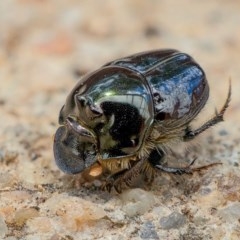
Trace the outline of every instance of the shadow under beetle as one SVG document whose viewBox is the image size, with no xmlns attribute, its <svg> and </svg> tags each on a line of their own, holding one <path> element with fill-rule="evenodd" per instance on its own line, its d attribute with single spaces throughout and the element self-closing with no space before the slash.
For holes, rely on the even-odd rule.
<svg viewBox="0 0 240 240">
<path fill-rule="evenodd" d="M 194 169 L 190 168 L 191 164 L 185 168 L 163 166 L 163 160 L 170 147 L 180 141 L 189 141 L 210 127 L 222 121 L 225 111 L 229 105 L 231 94 L 231 86 L 230 84 L 228 95 L 222 109 L 200 127 L 194 130 L 190 126 L 191 121 L 195 118 L 204 106 L 209 96 L 209 88 L 204 71 L 191 56 L 172 49 L 149 51 L 133 55 L 110 62 L 93 72 L 84 76 L 72 90 L 60 112 L 59 119 L 60 126 L 56 132 L 54 140 L 54 152 L 56 163 L 61 170 L 67 173 L 75 174 L 95 166 L 100 166 L 104 172 L 109 172 L 105 187 L 109 191 L 113 188 L 118 192 L 132 183 L 139 175 L 143 175 L 147 182 L 151 182 L 156 172 L 161 171 L 177 174 L 191 173 Z"/>
</svg>

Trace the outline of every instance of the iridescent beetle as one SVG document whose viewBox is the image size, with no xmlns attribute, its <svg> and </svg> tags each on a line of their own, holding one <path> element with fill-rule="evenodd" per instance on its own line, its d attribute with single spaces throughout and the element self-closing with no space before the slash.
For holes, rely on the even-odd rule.
<svg viewBox="0 0 240 240">
<path fill-rule="evenodd" d="M 95 165 L 100 165 L 104 171 L 111 173 L 106 181 L 106 188 L 110 191 L 113 186 L 119 193 L 125 186 L 131 186 L 132 181 L 142 174 L 147 181 L 152 181 L 157 170 L 178 174 L 191 173 L 190 165 L 185 168 L 166 167 L 163 163 L 164 157 L 173 143 L 180 141 L 189 141 L 210 127 L 222 121 L 224 113 L 230 103 L 231 90 L 230 86 L 227 98 L 220 112 L 196 130 L 192 130 L 190 126 L 191 121 L 195 118 L 204 106 L 209 96 L 209 88 L 204 71 L 191 56 L 175 50 L 167 49 L 140 53 L 110 62 L 99 69 L 83 77 L 79 83 L 73 88 L 60 112 L 59 121 L 60 126 L 55 134 L 54 145 L 54 152 L 56 163 L 61 170 L 67 173 L 76 174 Z"/>
</svg>

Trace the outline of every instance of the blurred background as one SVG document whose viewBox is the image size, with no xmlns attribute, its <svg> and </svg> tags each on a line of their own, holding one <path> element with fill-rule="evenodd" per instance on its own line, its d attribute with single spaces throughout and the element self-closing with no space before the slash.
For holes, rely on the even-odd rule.
<svg viewBox="0 0 240 240">
<path fill-rule="evenodd" d="M 233 0 L 205 0 L 201 1 L 183 0 L 179 1 L 169 0 L 154 0 L 112 1 L 104 0 L 94 1 L 64 0 L 60 1 L 54 0 L 8 0 L 0 2 L 0 101 L 19 116 L 18 121 L 38 118 L 43 122 L 51 120 L 55 122 L 58 111 L 65 99 L 65 95 L 80 77 L 87 72 L 95 70 L 108 61 L 141 51 L 163 48 L 174 48 L 190 54 L 197 60 L 206 72 L 211 88 L 211 98 L 216 106 L 220 106 L 226 95 L 229 78 L 231 78 L 234 91 L 230 109 L 239 110 L 239 100 L 237 88 L 240 91 L 240 69 L 239 65 L 240 59 L 240 2 Z"/>
<path fill-rule="evenodd" d="M 232 83 L 232 100 L 225 116 L 226 122 L 220 124 L 206 135 L 201 142 L 202 152 L 201 159 L 219 159 L 237 167 L 239 180 L 240 136 L 240 1 L 234 0 L 147 0 L 123 0 L 119 1 L 103 0 L 0 0 L 0 186 L 2 190 L 22 187 L 33 189 L 37 186 L 61 183 L 60 173 L 54 163 L 52 149 L 53 135 L 56 131 L 59 111 L 70 91 L 77 82 L 81 76 L 100 67 L 107 62 L 134 53 L 155 49 L 174 48 L 192 55 L 205 71 L 210 85 L 210 100 L 207 107 L 199 117 L 202 121 L 210 118 L 214 111 L 215 107 L 220 108 L 226 99 L 230 78 Z M 0 215 L 1 229 L 0 238 L 6 236 L 21 236 L 35 232 L 43 234 L 39 226 L 46 224 L 46 239 L 54 234 L 55 228 L 48 223 L 49 219 L 55 224 L 59 224 L 58 218 L 50 217 L 44 213 L 44 206 L 39 204 L 36 199 L 37 192 L 33 195 L 25 196 L 13 193 L 7 194 L 1 191 Z M 16 216 L 16 211 L 30 205 L 40 207 L 42 219 L 32 213 L 35 218 L 35 225 L 25 219 L 20 229 L 14 226 L 19 220 Z M 222 222 L 220 222 L 214 239 L 222 239 L 221 236 L 229 236 L 224 239 L 239 239 L 240 234 L 235 238 L 225 234 Z M 50 200 L 53 192 L 45 190 L 42 197 Z M 233 180 L 228 189 L 234 187 L 233 192 L 240 192 Z M 153 192 L 160 198 L 161 192 L 165 189 L 160 187 Z M 202 225 L 211 232 L 211 225 L 207 220 Z M 202 207 L 203 203 L 192 202 L 198 208 Z M 177 237 L 173 238 L 162 235 L 163 239 L 181 239 Z M 233 201 L 240 201 L 240 196 L 236 195 Z M 134 229 L 135 220 L 128 227 Z M 106 207 L 111 209 L 113 202 Z M 152 220 L 156 216 L 151 212 Z M 70 226 L 65 232 L 71 232 Z M 113 229 L 108 234 L 115 234 Z M 196 236 L 203 236 L 201 231 Z M 191 238 L 195 239 L 211 239 L 209 238 Z M 210 214 L 204 211 L 199 214 Z M 20 204 L 16 199 L 22 199 Z M 187 234 L 184 239 L 190 239 Z M 24 228 L 26 223 L 29 228 Z M 181 208 L 181 202 L 177 205 Z M 51 226 L 48 231 L 47 226 Z M 101 201 L 97 203 L 102 205 Z"/>
</svg>

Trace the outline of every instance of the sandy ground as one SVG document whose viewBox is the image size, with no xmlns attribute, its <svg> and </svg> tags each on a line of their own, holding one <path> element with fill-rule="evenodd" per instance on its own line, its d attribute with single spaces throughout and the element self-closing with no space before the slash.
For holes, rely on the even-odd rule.
<svg viewBox="0 0 240 240">
<path fill-rule="evenodd" d="M 200 1 L 184 0 L 177 1 L 169 0 L 154 1 L 134 0 L 111 1 L 107 0 L 95 1 L 61 0 L 1 0 L 0 5 L 0 233 L 0 239 L 52 240 L 93 239 L 215 239 L 240 239 L 240 99 L 239 95 L 240 87 L 240 2 L 235 0 L 204 0 Z M 52 150 L 53 136 L 57 128 L 58 113 L 68 93 L 83 74 L 96 69 L 108 61 L 134 53 L 157 48 L 175 48 L 188 53 L 196 59 L 206 71 L 211 89 L 211 98 L 195 125 L 209 118 L 214 114 L 214 107 L 220 108 L 225 100 L 230 77 L 232 81 L 232 100 L 225 117 L 225 121 L 198 138 L 193 145 L 188 146 L 189 154 L 181 147 L 178 154 L 183 160 L 175 159 L 175 164 L 186 164 L 192 155 L 198 156 L 197 166 L 220 160 L 222 164 L 200 173 L 195 173 L 191 176 L 172 176 L 162 173 L 151 186 L 125 191 L 122 195 L 104 193 L 98 189 L 101 182 L 83 183 L 80 177 L 67 176 L 59 171 L 54 162 Z"/>
</svg>

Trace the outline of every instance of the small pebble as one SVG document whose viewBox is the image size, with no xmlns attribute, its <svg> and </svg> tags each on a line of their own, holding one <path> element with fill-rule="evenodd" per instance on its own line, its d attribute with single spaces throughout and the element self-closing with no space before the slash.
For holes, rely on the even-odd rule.
<svg viewBox="0 0 240 240">
<path fill-rule="evenodd" d="M 22 209 L 18 210 L 15 214 L 15 223 L 19 226 L 23 226 L 27 221 L 28 220 L 32 218 L 38 217 L 39 216 L 39 212 L 34 208 L 25 208 L 27 209 Z"/>
<path fill-rule="evenodd" d="M 228 135 L 228 132 L 224 129 L 223 129 L 219 131 L 219 135 L 222 136 L 224 136 Z"/>
<path fill-rule="evenodd" d="M 223 218 L 223 220 L 227 221 L 228 222 L 232 222 L 236 220 L 240 219 L 240 202 L 235 202 L 237 203 L 234 203 L 219 211 L 218 215 Z"/>
<path fill-rule="evenodd" d="M 155 200 L 153 194 L 149 192 L 145 191 L 141 189 L 135 188 L 137 189 L 131 189 L 127 190 L 120 195 L 121 198 L 124 204 L 122 208 L 122 209 L 126 214 L 127 216 L 131 217 L 144 214 L 146 212 L 152 208 L 155 202 Z"/>
<path fill-rule="evenodd" d="M 0 173 L 0 189 L 2 189 L 6 188 L 11 187 L 14 185 L 14 181 L 15 179 L 10 173 L 6 172 L 4 173 Z"/>
<path fill-rule="evenodd" d="M 157 232 L 156 232 L 154 224 L 150 221 L 148 221 L 144 223 L 143 227 L 140 232 L 140 235 L 141 239 L 159 239 Z"/>
<path fill-rule="evenodd" d="M 211 189 L 207 187 L 202 188 L 200 190 L 200 194 L 203 195 L 209 195 L 207 194 L 211 193 Z"/>
<path fill-rule="evenodd" d="M 0 238 L 2 239 L 7 234 L 8 230 L 7 226 L 2 216 L 0 214 Z"/>
<path fill-rule="evenodd" d="M 186 217 L 181 214 L 177 212 L 174 212 L 169 215 L 165 217 L 162 217 L 160 220 L 160 224 L 162 228 L 167 230 L 170 229 L 176 229 L 182 227 L 186 222 Z"/>
</svg>

